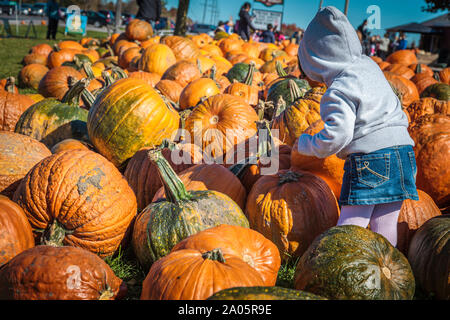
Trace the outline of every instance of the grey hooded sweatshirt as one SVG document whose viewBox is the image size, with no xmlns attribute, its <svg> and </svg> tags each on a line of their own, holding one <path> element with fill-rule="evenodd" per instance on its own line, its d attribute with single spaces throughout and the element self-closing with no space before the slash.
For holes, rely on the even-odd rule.
<svg viewBox="0 0 450 320">
<path fill-rule="evenodd" d="M 324 122 L 324 129 L 315 135 L 303 134 L 298 139 L 298 149 L 302 154 L 324 158 L 336 153 L 339 158 L 345 159 L 350 153 L 368 153 L 381 149 L 399 145 L 415 145 L 407 130 L 408 124 L 407 116 L 402 110 L 401 103 L 391 88 L 378 65 L 370 58 L 362 53 L 362 47 L 355 31 L 345 15 L 335 7 L 329 6 L 319 11 L 307 28 L 300 44 L 298 54 L 301 67 L 307 76 L 313 80 L 325 83 L 328 88 L 321 100 L 320 109 L 321 118 Z"/>
</svg>

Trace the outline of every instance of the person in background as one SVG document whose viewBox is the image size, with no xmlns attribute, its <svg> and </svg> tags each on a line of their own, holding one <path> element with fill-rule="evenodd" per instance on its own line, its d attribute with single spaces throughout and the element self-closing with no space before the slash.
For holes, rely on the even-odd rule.
<svg viewBox="0 0 450 320">
<path fill-rule="evenodd" d="M 138 3 L 139 8 L 138 12 L 136 16 L 137 19 L 144 20 L 151 24 L 154 29 L 155 25 L 160 23 L 159 22 L 161 14 L 161 1 L 159 0 L 137 0 L 137 5 Z"/>
<path fill-rule="evenodd" d="M 268 43 L 275 43 L 275 36 L 273 30 L 274 29 L 272 24 L 268 24 L 267 27 L 267 28 L 261 35 L 261 42 Z"/>
<path fill-rule="evenodd" d="M 249 2 L 245 2 L 241 8 L 239 13 L 240 21 L 239 19 L 238 33 L 239 35 L 244 41 L 248 41 L 250 38 L 250 29 L 257 30 L 257 28 L 252 24 L 252 20 L 250 16 L 249 12 L 251 8 L 251 4 Z"/>
<path fill-rule="evenodd" d="M 233 32 L 234 25 L 233 21 L 233 17 L 232 19 L 231 15 L 229 19 L 224 26 L 225 30 L 228 34 L 232 34 Z"/>
<path fill-rule="evenodd" d="M 401 33 L 400 36 L 400 40 L 398 46 L 396 50 L 403 50 L 407 49 L 407 43 L 408 43 L 406 39 L 406 35 L 403 33 Z"/>
<path fill-rule="evenodd" d="M 59 7 L 58 3 L 54 0 L 48 0 L 47 5 L 47 11 L 46 13 L 48 17 L 48 21 L 47 38 L 49 41 L 51 38 L 55 40 L 58 26 L 59 18 Z"/>
<path fill-rule="evenodd" d="M 363 23 L 356 29 L 361 33 L 362 41 L 363 54 L 369 55 L 370 45 L 369 41 L 369 37 L 370 33 L 367 26 L 368 22 L 367 19 L 363 21 Z"/>
<path fill-rule="evenodd" d="M 379 47 L 377 55 L 384 60 L 387 58 L 388 54 L 389 47 L 390 41 L 388 33 L 385 33 L 383 37 L 384 38 L 380 38 L 379 45 Z"/>
<path fill-rule="evenodd" d="M 222 32 L 228 33 L 227 32 L 225 26 L 225 22 L 221 21 L 219 21 L 218 25 L 215 31 L 215 33 Z"/>
<path fill-rule="evenodd" d="M 399 37 L 397 36 L 395 36 L 391 42 L 390 47 L 390 53 L 395 52 L 397 50 L 399 43 Z"/>
<path fill-rule="evenodd" d="M 297 29 L 292 35 L 291 38 L 291 42 L 298 44 L 299 44 L 302 37 L 302 34 L 301 29 Z"/>
<path fill-rule="evenodd" d="M 275 34 L 275 39 L 277 42 L 281 42 L 285 40 L 286 39 L 283 33 L 279 31 L 276 31 Z"/>
</svg>

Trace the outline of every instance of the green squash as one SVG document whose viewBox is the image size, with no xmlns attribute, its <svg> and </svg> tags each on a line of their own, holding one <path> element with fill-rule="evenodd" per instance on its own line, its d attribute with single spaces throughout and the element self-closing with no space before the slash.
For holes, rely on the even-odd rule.
<svg viewBox="0 0 450 320">
<path fill-rule="evenodd" d="M 398 250 L 391 245 L 387 239 L 380 235 L 367 229 L 353 225 L 344 225 L 331 228 L 316 238 L 300 259 L 296 267 L 295 288 L 299 290 L 303 290 L 332 299 L 371 300 L 409 300 L 413 298 L 415 291 L 415 280 L 410 266 L 405 256 Z"/>
<path fill-rule="evenodd" d="M 430 295 L 434 295 L 437 299 L 444 300 L 450 300 L 450 215 L 442 215 L 430 219 L 421 226 L 416 232 L 412 238 L 408 252 L 408 259 L 411 265 L 418 286 Z"/>
<path fill-rule="evenodd" d="M 147 270 L 157 260 L 167 255 L 176 244 L 187 237 L 203 230 L 223 224 L 240 226 L 248 228 L 249 222 L 239 206 L 230 198 L 226 195 L 215 191 L 187 191 L 183 184 L 162 154 L 160 148 L 149 150 L 149 157 L 156 165 L 165 190 L 166 199 L 149 204 L 137 217 L 133 228 L 132 241 L 133 249 L 141 265 Z"/>
<path fill-rule="evenodd" d="M 427 97 L 431 97 L 439 100 L 448 101 L 450 100 L 450 85 L 449 85 L 445 83 L 436 83 L 429 86 L 424 90 L 420 96 L 422 98 Z"/>
<path fill-rule="evenodd" d="M 280 287 L 265 287 L 257 286 L 255 287 L 237 287 L 225 289 L 218 292 L 211 296 L 206 300 L 326 300 L 326 298 L 321 297 L 314 294 L 302 291 Z"/>
<path fill-rule="evenodd" d="M 277 103 L 280 97 L 281 96 L 285 102 L 289 105 L 293 103 L 296 100 L 304 96 L 306 92 L 310 90 L 311 88 L 309 84 L 306 80 L 292 77 L 286 77 L 286 78 L 275 83 L 269 88 L 267 97 L 266 102 Z"/>
<path fill-rule="evenodd" d="M 230 69 L 226 75 L 226 76 L 231 83 L 233 83 L 235 79 L 237 82 L 244 83 L 246 78 L 249 73 L 250 69 L 250 64 L 244 63 L 237 63 Z"/>
<path fill-rule="evenodd" d="M 73 85 L 61 101 L 54 98 L 46 98 L 30 106 L 20 117 L 15 127 L 15 132 L 29 136 L 43 143 L 50 149 L 59 142 L 66 139 L 74 139 L 88 141 L 88 135 L 86 122 L 88 117 L 88 110 L 79 107 L 79 100 L 82 93 L 89 83 L 85 80 L 81 80 Z"/>
</svg>

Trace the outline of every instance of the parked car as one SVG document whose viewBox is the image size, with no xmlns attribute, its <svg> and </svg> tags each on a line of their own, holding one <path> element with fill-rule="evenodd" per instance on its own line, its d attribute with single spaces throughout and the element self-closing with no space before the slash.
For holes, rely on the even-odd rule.
<svg viewBox="0 0 450 320">
<path fill-rule="evenodd" d="M 31 15 L 32 5 L 30 4 L 22 4 L 20 8 L 20 14 L 25 15 Z"/>
<path fill-rule="evenodd" d="M 33 15 L 40 16 L 45 16 L 46 14 L 47 8 L 47 4 L 45 3 L 37 3 L 35 4 L 34 4 L 31 10 L 31 14 Z"/>
<path fill-rule="evenodd" d="M 190 31 L 193 33 L 197 33 L 199 34 L 204 33 L 214 36 L 214 31 L 215 31 L 217 27 L 215 25 L 203 24 L 195 24 L 191 27 Z"/>
<path fill-rule="evenodd" d="M 2 12 L 2 14 L 13 15 L 15 12 L 15 10 L 17 3 L 16 1 L 0 1 L 0 8 Z"/>
<path fill-rule="evenodd" d="M 106 16 L 98 12 L 94 11 L 83 11 L 82 13 L 86 15 L 87 17 L 87 23 L 92 25 L 95 27 L 100 27 L 107 26 L 108 23 L 107 20 Z"/>
<path fill-rule="evenodd" d="M 114 24 L 115 16 L 115 15 L 112 11 L 106 10 L 99 10 L 98 13 L 99 13 L 106 17 L 106 20 L 108 24 Z"/>
</svg>

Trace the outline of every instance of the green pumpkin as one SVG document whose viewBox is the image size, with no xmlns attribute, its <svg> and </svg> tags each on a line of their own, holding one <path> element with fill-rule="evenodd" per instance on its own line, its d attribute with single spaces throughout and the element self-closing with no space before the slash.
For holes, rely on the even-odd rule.
<svg viewBox="0 0 450 320">
<path fill-rule="evenodd" d="M 231 83 L 232 83 L 236 80 L 237 82 L 244 83 L 246 78 L 250 71 L 250 64 L 244 63 L 237 63 L 230 69 L 226 75 L 226 76 Z"/>
<path fill-rule="evenodd" d="M 265 287 L 258 286 L 254 287 L 236 287 L 222 290 L 216 293 L 206 300 L 326 300 L 326 298 L 321 297 L 314 294 L 302 291 L 280 287 Z"/>
<path fill-rule="evenodd" d="M 408 259 L 411 265 L 418 286 L 430 295 L 434 295 L 437 299 L 444 300 L 450 300 L 450 215 L 442 215 L 430 219 L 423 224 L 416 232 L 412 238 L 408 252 Z"/>
<path fill-rule="evenodd" d="M 431 97 L 439 100 L 448 101 L 450 100 L 450 85 L 449 85 L 445 83 L 436 83 L 427 87 L 422 93 L 420 97 L 422 98 L 427 97 Z"/>
<path fill-rule="evenodd" d="M 138 216 L 134 225 L 132 239 L 133 249 L 141 265 L 148 271 L 153 262 L 167 255 L 176 244 L 187 237 L 203 230 L 223 224 L 240 226 L 248 228 L 249 222 L 239 206 L 230 198 L 226 195 L 215 191 L 187 191 L 183 184 L 162 154 L 160 148 L 149 150 L 149 157 L 156 165 L 165 190 L 166 199 L 149 204 Z"/>
<path fill-rule="evenodd" d="M 79 100 L 80 96 L 88 84 L 88 81 L 82 80 L 72 86 L 61 102 L 54 98 L 46 98 L 30 106 L 20 117 L 15 127 L 15 132 L 26 135 L 38 140 L 46 145 L 50 149 L 59 142 L 66 139 L 74 139 L 88 141 L 88 135 L 86 122 L 88 117 L 88 110 L 79 107 Z"/>
<path fill-rule="evenodd" d="M 299 261 L 296 269 L 295 288 L 299 290 L 303 290 L 332 299 L 371 300 L 409 300 L 413 298 L 415 291 L 415 280 L 410 266 L 405 256 L 398 250 L 391 245 L 387 239 L 380 235 L 367 229 L 353 225 L 344 225 L 331 228 L 316 238 Z"/>
</svg>

